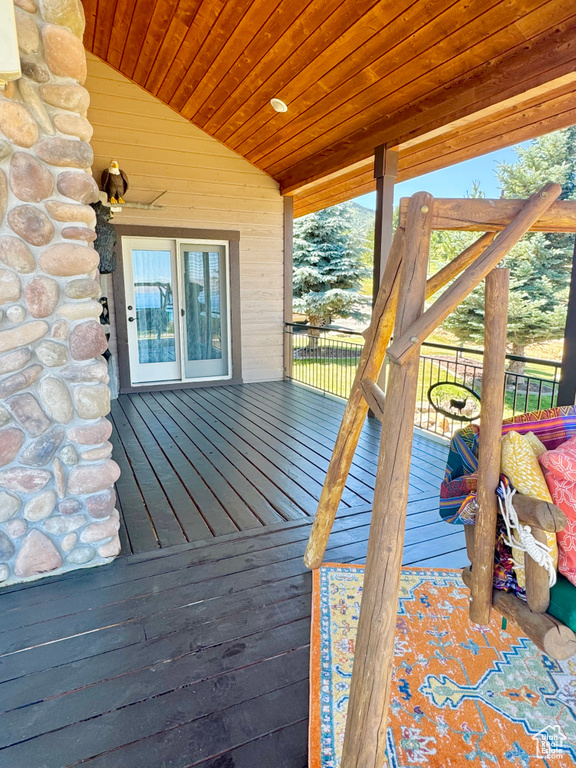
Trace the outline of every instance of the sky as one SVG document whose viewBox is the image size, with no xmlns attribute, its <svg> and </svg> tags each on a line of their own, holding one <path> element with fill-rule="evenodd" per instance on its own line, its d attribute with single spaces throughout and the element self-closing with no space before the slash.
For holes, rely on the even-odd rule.
<svg viewBox="0 0 576 768">
<path fill-rule="evenodd" d="M 487 198 L 498 198 L 500 193 L 495 173 L 498 162 L 513 162 L 516 158 L 514 146 L 476 158 L 395 185 L 395 205 L 403 197 L 410 196 L 416 192 L 424 190 L 432 194 L 436 197 L 463 197 L 472 190 L 473 182 L 479 180 L 481 189 Z M 376 200 L 376 192 L 356 197 L 355 202 L 375 210 Z"/>
</svg>

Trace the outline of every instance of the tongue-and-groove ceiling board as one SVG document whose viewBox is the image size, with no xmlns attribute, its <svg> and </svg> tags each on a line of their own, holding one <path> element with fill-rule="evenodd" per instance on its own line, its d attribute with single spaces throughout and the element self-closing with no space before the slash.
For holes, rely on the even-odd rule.
<svg viewBox="0 0 576 768">
<path fill-rule="evenodd" d="M 336 202 L 371 185 L 370 166 L 375 145 L 400 148 L 400 178 L 406 178 L 576 122 L 570 103 L 576 68 L 576 0 L 258 0 L 83 0 L 87 19 L 85 45 L 92 52 L 196 125 L 278 180 L 283 194 L 296 194 L 296 208 L 304 212 L 319 207 L 319 199 Z M 276 113 L 269 104 L 274 96 L 288 104 L 288 112 Z"/>
</svg>

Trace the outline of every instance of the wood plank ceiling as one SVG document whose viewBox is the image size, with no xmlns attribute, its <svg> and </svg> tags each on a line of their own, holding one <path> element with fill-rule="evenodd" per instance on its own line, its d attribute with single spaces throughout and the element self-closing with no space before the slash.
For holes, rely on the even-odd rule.
<svg viewBox="0 0 576 768">
<path fill-rule="evenodd" d="M 296 195 L 295 210 L 299 215 L 373 189 L 372 160 L 374 147 L 382 143 L 400 150 L 400 179 L 409 178 L 576 122 L 576 0 L 308 0 L 83 0 L 87 19 L 85 45 L 92 52 L 195 124 L 277 180 L 283 193 Z M 276 113 L 269 104 L 275 96 L 288 104 L 287 113 Z"/>
</svg>

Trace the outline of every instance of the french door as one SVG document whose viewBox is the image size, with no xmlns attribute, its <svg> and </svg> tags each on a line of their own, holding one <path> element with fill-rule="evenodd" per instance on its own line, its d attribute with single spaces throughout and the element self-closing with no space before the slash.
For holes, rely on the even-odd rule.
<svg viewBox="0 0 576 768">
<path fill-rule="evenodd" d="M 133 385 L 141 384 L 230 378 L 231 370 L 229 304 L 229 275 L 228 248 L 226 242 L 123 237 L 127 325 L 131 380 Z"/>
</svg>

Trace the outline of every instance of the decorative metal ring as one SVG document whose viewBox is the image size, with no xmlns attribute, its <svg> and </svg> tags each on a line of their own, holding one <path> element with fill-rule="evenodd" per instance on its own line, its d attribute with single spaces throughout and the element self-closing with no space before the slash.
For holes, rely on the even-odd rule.
<svg viewBox="0 0 576 768">
<path fill-rule="evenodd" d="M 479 395 L 472 389 L 466 385 L 451 381 L 443 381 L 433 384 L 428 390 L 427 397 L 434 410 L 456 421 L 463 422 L 471 422 L 479 418 L 480 414 L 480 406 L 481 400 Z M 433 400 L 433 392 L 440 387 L 450 387 L 451 391 L 446 393 L 443 399 L 440 391 Z M 472 410 L 465 414 L 462 412 L 470 403 L 474 406 Z M 458 390 L 463 393 L 464 397 L 458 398 Z"/>
</svg>

